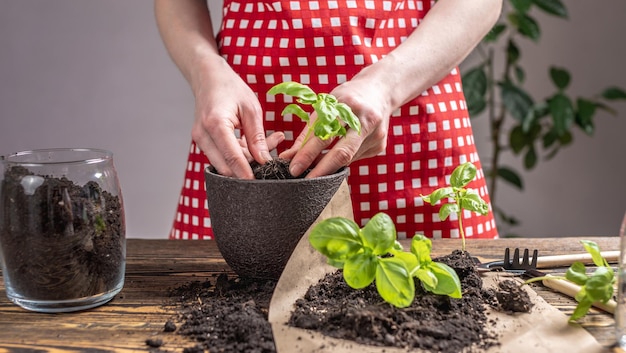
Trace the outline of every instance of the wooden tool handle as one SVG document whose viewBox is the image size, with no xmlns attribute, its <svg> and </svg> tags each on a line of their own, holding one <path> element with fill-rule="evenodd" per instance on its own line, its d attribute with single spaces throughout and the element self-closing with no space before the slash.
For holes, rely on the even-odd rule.
<svg viewBox="0 0 626 353">
<path fill-rule="evenodd" d="M 576 262 L 581 262 L 585 264 L 591 264 L 593 263 L 591 255 L 588 253 L 583 253 L 579 254 L 559 255 L 541 256 L 537 257 L 537 268 L 552 268 L 557 267 L 568 266 Z M 602 256 L 610 263 L 615 263 L 619 262 L 620 251 L 605 251 L 601 252 Z"/>
<path fill-rule="evenodd" d="M 546 286 L 554 290 L 569 296 L 575 298 L 576 294 L 580 291 L 581 287 L 571 282 L 565 280 L 557 279 L 546 279 L 541 282 Z M 617 304 L 614 300 L 611 299 L 606 303 L 597 302 L 593 303 L 593 306 L 612 314 L 614 314 Z M 547 277 L 551 277 L 549 274 Z"/>
</svg>

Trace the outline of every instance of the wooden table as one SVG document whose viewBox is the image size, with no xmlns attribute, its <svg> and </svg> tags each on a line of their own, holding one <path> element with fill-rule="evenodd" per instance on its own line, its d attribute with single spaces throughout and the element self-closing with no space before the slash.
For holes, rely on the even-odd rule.
<svg viewBox="0 0 626 353">
<path fill-rule="evenodd" d="M 148 350 L 146 339 L 159 337 L 164 340 L 167 351 L 179 351 L 194 344 L 183 337 L 176 335 L 162 335 L 165 321 L 175 317 L 174 309 L 164 305 L 168 298 L 168 290 L 191 281 L 212 278 L 222 272 L 231 273 L 213 241 L 186 241 L 129 239 L 127 243 L 127 266 L 125 287 L 112 301 L 100 307 L 82 312 L 58 314 L 45 314 L 26 311 L 11 303 L 6 297 L 3 284 L 0 282 L 0 352 L 59 352 L 63 351 L 86 352 L 144 352 Z M 526 247 L 539 250 L 541 255 L 551 255 L 578 252 L 584 252 L 578 238 L 513 238 L 493 240 L 469 240 L 467 246 L 472 255 L 495 259 L 501 258 L 506 247 Z M 610 346 L 614 340 L 614 320 L 609 314 L 594 309 L 583 321 L 582 325 L 603 345 Z M 548 302 L 567 314 L 571 313 L 576 304 L 574 300 L 538 285 L 533 288 Z M 445 239 L 433 241 L 433 256 L 448 254 L 460 246 L 460 240 Z M 584 237 L 598 243 L 602 250 L 619 250 L 619 241 L 618 237 Z"/>
</svg>

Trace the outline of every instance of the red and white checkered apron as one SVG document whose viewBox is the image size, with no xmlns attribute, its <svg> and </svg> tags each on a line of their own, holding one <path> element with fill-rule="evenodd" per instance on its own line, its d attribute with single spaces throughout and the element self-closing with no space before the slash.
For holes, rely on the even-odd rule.
<svg viewBox="0 0 626 353">
<path fill-rule="evenodd" d="M 309 85 L 315 92 L 329 92 L 336 86 L 350 79 L 364 67 L 375 62 L 403 41 L 415 29 L 434 3 L 429 1 L 350 0 L 266 1 L 224 0 L 222 29 L 217 37 L 221 54 L 258 95 L 265 114 L 266 131 L 285 131 L 286 141 L 277 149 L 282 150 L 292 145 L 294 139 L 303 128 L 303 123 L 296 117 L 281 117 L 280 113 L 286 104 L 282 95 L 274 96 L 265 94 L 271 86 L 284 81 L 296 81 Z M 458 69 L 455 69 L 443 80 L 393 113 L 390 122 L 387 151 L 382 155 L 351 163 L 349 181 L 356 222 L 362 225 L 377 212 L 390 214 L 396 225 L 399 238 L 411 237 L 418 232 L 432 238 L 459 238 L 458 221 L 454 215 L 442 222 L 438 216 L 440 205 L 432 206 L 424 203 L 420 196 L 448 184 L 450 175 L 456 166 L 467 161 L 473 162 L 480 169 L 477 178 L 468 186 L 479 190 L 480 195 L 489 202 L 485 180 L 475 146 Z M 211 239 L 213 235 L 207 208 L 203 170 L 210 161 L 192 142 L 183 186 L 170 239 Z M 482 217 L 473 212 L 465 212 L 463 224 L 467 238 L 493 238 L 498 236 L 492 212 Z"/>
</svg>

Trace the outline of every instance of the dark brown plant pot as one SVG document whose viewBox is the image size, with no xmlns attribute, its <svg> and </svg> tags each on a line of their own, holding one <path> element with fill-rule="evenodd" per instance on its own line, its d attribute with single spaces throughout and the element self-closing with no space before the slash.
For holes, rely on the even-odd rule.
<svg viewBox="0 0 626 353">
<path fill-rule="evenodd" d="M 209 212 L 216 242 L 221 253 L 227 263 L 239 276 L 255 278 L 278 279 L 295 247 L 300 239 L 321 213 L 336 192 L 348 173 L 348 169 L 344 168 L 333 175 L 307 179 L 269 180 L 245 180 L 222 176 L 213 172 L 210 166 L 205 169 L 206 188 Z"/>
</svg>

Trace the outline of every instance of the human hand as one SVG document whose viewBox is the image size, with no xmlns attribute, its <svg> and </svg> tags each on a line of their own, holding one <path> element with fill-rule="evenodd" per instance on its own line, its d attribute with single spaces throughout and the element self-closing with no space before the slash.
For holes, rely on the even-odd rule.
<svg viewBox="0 0 626 353">
<path fill-rule="evenodd" d="M 246 179 L 254 179 L 253 174 L 249 164 L 253 159 L 262 164 L 266 162 L 272 158 L 269 152 L 285 139 L 281 132 L 274 133 L 266 138 L 263 126 L 262 110 L 257 97 L 244 81 L 228 67 L 223 66 L 206 73 L 203 79 L 193 80 L 198 83 L 192 86 L 196 100 L 195 111 L 195 119 L 192 129 L 192 138 L 199 147 L 207 156 L 211 163 L 220 174 Z M 241 139 L 235 136 L 235 129 L 242 129 Z"/>
<path fill-rule="evenodd" d="M 291 175 L 300 175 L 307 169 L 314 165 L 313 169 L 307 174 L 308 178 L 331 174 L 357 160 L 374 156 L 385 150 L 387 142 L 387 136 L 390 113 L 390 106 L 376 89 L 370 88 L 377 86 L 356 81 L 349 81 L 335 88 L 330 94 L 334 95 L 338 100 L 350 106 L 361 122 L 361 133 L 348 129 L 346 135 L 338 140 L 328 153 L 321 155 L 322 151 L 332 143 L 333 139 L 324 140 L 311 136 L 306 143 L 302 145 L 308 130 L 308 125 L 300 134 L 291 148 L 281 153 L 280 158 L 291 159 L 290 170 Z M 315 120 L 315 114 L 312 114 L 310 124 Z"/>
</svg>

